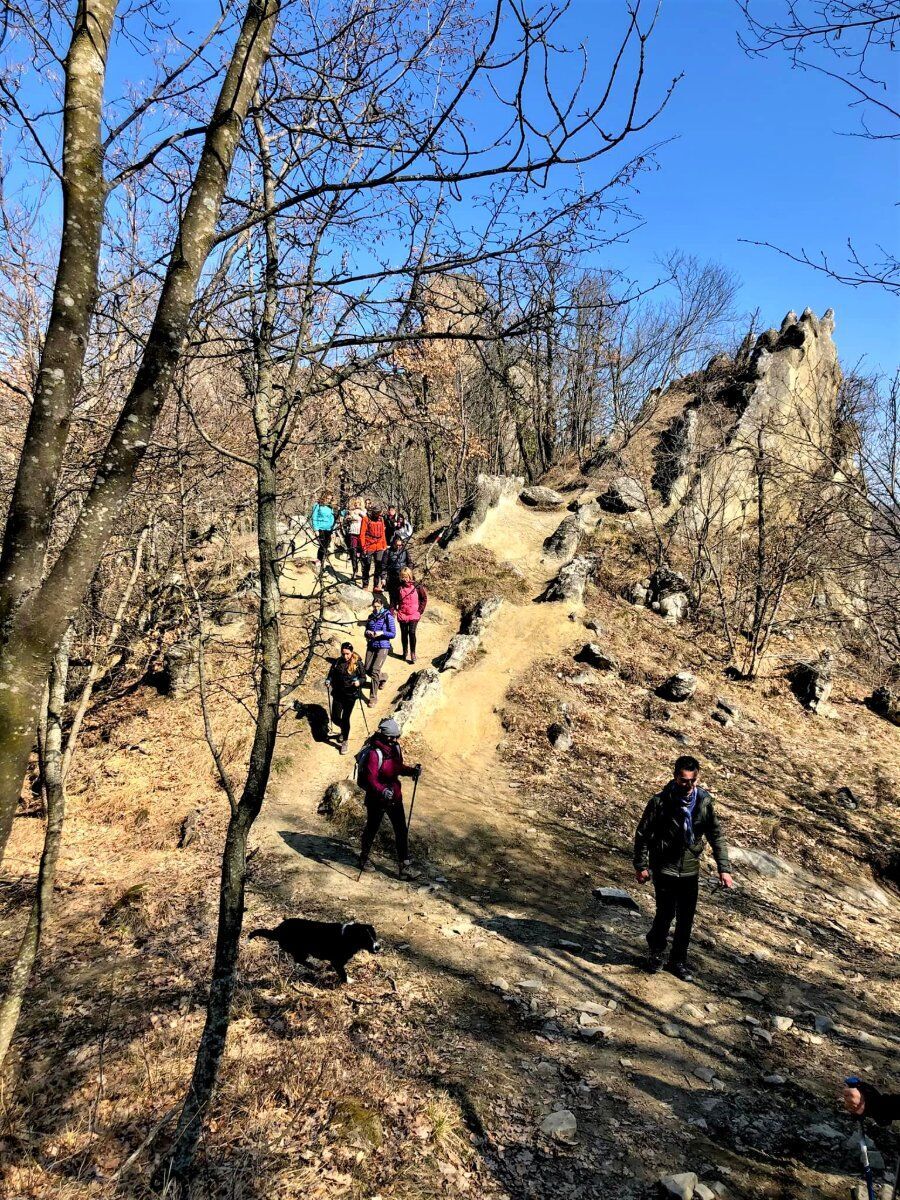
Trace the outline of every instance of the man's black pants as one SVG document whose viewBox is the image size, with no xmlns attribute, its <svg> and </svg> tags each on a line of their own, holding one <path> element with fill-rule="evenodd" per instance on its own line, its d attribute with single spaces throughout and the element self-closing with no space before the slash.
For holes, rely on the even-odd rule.
<svg viewBox="0 0 900 1200">
<path fill-rule="evenodd" d="M 395 799 L 386 805 L 378 796 L 367 794 L 365 798 L 367 817 L 361 840 L 361 859 L 367 860 L 385 813 L 392 824 L 396 840 L 398 862 L 403 863 L 409 858 L 408 841 L 408 834 L 405 811 L 401 800 Z"/>
<path fill-rule="evenodd" d="M 647 943 L 652 953 L 661 955 L 666 947 L 670 928 L 674 918 L 675 928 L 670 955 L 670 962 L 684 962 L 687 955 L 698 897 L 699 875 L 675 876 L 656 873 L 653 877 L 656 899 L 656 911 L 655 918 L 646 936 Z"/>
</svg>

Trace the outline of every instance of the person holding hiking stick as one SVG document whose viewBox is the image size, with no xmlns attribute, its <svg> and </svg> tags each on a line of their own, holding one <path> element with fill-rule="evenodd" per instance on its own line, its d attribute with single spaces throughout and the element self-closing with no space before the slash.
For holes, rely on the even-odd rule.
<svg viewBox="0 0 900 1200">
<path fill-rule="evenodd" d="M 373 595 L 372 611 L 366 621 L 364 632 L 367 645 L 365 660 L 365 669 L 371 681 L 369 698 L 366 703 L 372 708 L 376 703 L 379 689 L 384 680 L 381 672 L 397 630 L 396 620 L 390 610 L 386 607 L 384 597 L 379 591 Z"/>
<path fill-rule="evenodd" d="M 360 656 L 356 654 L 350 641 L 341 644 L 340 656 L 333 662 L 326 678 L 326 684 L 329 692 L 331 721 L 338 726 L 340 733 L 339 751 L 343 756 L 349 750 L 350 722 L 353 709 L 361 693 L 361 689 L 365 676 L 364 666 Z"/>
<path fill-rule="evenodd" d="M 697 783 L 701 765 L 693 756 L 681 756 L 675 761 L 672 780 L 648 802 L 636 832 L 634 847 L 634 865 L 637 881 L 643 885 L 652 877 L 656 894 L 656 915 L 646 937 L 649 949 L 648 968 L 652 974 L 660 970 L 673 918 L 675 930 L 667 969 L 682 981 L 689 981 L 692 977 L 686 960 L 699 891 L 699 870 L 704 838 L 710 843 L 717 866 L 721 885 L 727 889 L 733 886 L 727 848 L 710 794 Z"/>
<path fill-rule="evenodd" d="M 881 1092 L 878 1088 L 852 1076 L 845 1081 L 843 1092 L 843 1103 L 848 1112 L 858 1117 L 864 1116 L 879 1125 L 887 1125 L 900 1119 L 900 1093 L 889 1094 Z"/>
<path fill-rule="evenodd" d="M 378 728 L 360 756 L 358 778 L 365 794 L 364 800 L 367 817 L 361 840 L 361 848 L 358 863 L 360 871 L 366 869 L 371 849 L 385 814 L 389 818 L 395 834 L 399 873 L 401 877 L 410 867 L 408 839 L 408 826 L 402 798 L 401 776 L 413 777 L 417 782 L 421 772 L 421 763 L 411 767 L 405 764 L 399 741 L 400 729 L 394 718 L 386 718 L 379 723 Z"/>
</svg>

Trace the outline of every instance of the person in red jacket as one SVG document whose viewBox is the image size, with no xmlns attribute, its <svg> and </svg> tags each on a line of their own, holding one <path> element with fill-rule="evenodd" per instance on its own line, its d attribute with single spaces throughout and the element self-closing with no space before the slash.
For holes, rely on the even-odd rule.
<svg viewBox="0 0 900 1200">
<path fill-rule="evenodd" d="M 382 564 L 388 545 L 385 525 L 380 507 L 374 505 L 362 519 L 359 537 L 362 572 L 362 588 L 367 587 L 374 563 L 373 591 L 379 591 L 381 586 Z"/>
<path fill-rule="evenodd" d="M 400 730 L 394 718 L 386 718 L 381 721 L 360 762 L 359 781 L 364 790 L 367 818 L 361 841 L 361 850 L 358 864 L 361 871 L 366 868 L 370 851 L 385 814 L 389 817 L 395 835 L 400 876 L 409 868 L 408 830 L 402 795 L 400 776 L 419 778 L 422 765 L 406 766 L 399 742 Z"/>
</svg>

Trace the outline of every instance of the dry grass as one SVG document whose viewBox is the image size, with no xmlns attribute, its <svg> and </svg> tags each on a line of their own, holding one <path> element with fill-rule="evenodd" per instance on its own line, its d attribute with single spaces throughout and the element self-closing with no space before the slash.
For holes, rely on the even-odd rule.
<svg viewBox="0 0 900 1200">
<path fill-rule="evenodd" d="M 463 610 L 488 597 L 497 595 L 506 600 L 519 600 L 528 594 L 528 587 L 524 579 L 508 565 L 499 563 L 492 551 L 481 545 L 467 545 L 434 564 L 427 578 L 427 587 L 443 600 Z"/>
</svg>

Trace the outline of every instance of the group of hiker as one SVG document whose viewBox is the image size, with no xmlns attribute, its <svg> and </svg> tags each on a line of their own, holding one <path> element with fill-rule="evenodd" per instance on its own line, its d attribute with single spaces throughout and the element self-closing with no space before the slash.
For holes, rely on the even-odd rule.
<svg viewBox="0 0 900 1200">
<path fill-rule="evenodd" d="M 400 571 L 411 564 L 408 559 L 408 544 L 414 532 L 409 517 L 392 504 L 384 505 L 356 495 L 335 509 L 333 492 L 324 491 L 312 509 L 310 523 L 317 542 L 317 569 L 321 573 L 327 563 L 336 529 L 343 533 L 345 549 L 351 565 L 351 579 L 354 583 L 360 577 L 362 587 L 367 588 L 371 577 L 374 592 L 385 586 L 398 588 Z"/>
</svg>

